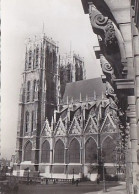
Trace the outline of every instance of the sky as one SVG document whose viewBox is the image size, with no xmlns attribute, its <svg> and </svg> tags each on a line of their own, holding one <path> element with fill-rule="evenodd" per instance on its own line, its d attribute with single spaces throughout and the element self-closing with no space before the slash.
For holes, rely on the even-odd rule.
<svg viewBox="0 0 139 194">
<path fill-rule="evenodd" d="M 15 153 L 16 140 L 16 136 L 18 117 L 18 108 L 19 94 L 21 83 L 22 73 L 24 69 L 24 65 L 25 49 L 27 40 L 36 36 L 40 36 L 44 32 L 49 37 L 59 44 L 60 51 L 62 54 L 69 53 L 70 49 L 84 58 L 87 78 L 101 77 L 101 70 L 99 62 L 96 58 L 93 50 L 93 46 L 97 46 L 98 44 L 96 36 L 93 32 L 91 26 L 89 19 L 89 16 L 84 14 L 83 8 L 80 0 L 11 0 L 5 0 L 1 2 L 2 10 L 2 22 L 1 27 L 2 31 L 1 50 L 2 54 L 1 58 L 2 68 L 2 73 L 1 77 L 2 81 L 2 93 L 1 116 L 1 147 L 2 157 L 9 159 L 11 158 L 11 155 Z"/>
</svg>

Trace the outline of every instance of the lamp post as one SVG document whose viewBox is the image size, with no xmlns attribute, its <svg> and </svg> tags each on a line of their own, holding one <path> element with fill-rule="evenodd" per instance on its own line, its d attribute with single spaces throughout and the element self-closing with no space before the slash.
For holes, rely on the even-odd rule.
<svg viewBox="0 0 139 194">
<path fill-rule="evenodd" d="M 74 180 L 74 167 L 73 169 L 73 182 Z"/>
<path fill-rule="evenodd" d="M 103 171 L 103 191 L 106 192 L 106 187 L 105 174 L 104 161 L 105 163 L 104 158 L 105 157 L 102 157 L 102 161 Z"/>
<path fill-rule="evenodd" d="M 73 175 L 72 182 L 72 186 L 74 183 L 74 167 L 73 169 Z"/>
</svg>

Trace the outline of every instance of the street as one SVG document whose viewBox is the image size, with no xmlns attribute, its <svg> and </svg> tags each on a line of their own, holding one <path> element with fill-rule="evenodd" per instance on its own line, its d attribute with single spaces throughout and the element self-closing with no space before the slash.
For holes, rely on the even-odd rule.
<svg viewBox="0 0 139 194">
<path fill-rule="evenodd" d="M 18 192 L 12 192 L 12 194 L 49 194 L 86 194 L 91 194 L 91 193 L 95 194 L 99 194 L 103 193 L 103 183 L 100 183 L 99 185 L 91 183 L 92 182 L 82 182 L 84 183 L 79 183 L 79 185 L 77 186 L 75 185 L 67 184 L 43 185 L 38 184 L 36 185 L 31 185 L 21 184 L 20 183 Z M 125 183 L 123 184 L 124 183 L 110 182 L 112 183 L 106 183 L 107 193 L 112 193 L 116 194 L 117 192 L 115 191 L 118 191 L 118 194 L 125 194 Z"/>
</svg>

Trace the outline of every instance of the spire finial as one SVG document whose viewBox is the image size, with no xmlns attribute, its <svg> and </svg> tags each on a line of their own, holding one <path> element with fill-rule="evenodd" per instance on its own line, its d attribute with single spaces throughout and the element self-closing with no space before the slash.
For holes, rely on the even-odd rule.
<svg viewBox="0 0 139 194">
<path fill-rule="evenodd" d="M 94 100 L 96 100 L 96 91 L 94 89 Z"/>
</svg>

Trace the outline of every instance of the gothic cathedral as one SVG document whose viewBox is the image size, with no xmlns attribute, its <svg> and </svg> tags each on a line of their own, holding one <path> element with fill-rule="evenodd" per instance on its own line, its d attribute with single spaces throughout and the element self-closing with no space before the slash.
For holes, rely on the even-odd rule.
<svg viewBox="0 0 139 194">
<path fill-rule="evenodd" d="M 34 173 L 39 171 L 42 176 L 49 178 L 56 178 L 71 179 L 73 176 L 73 172 L 75 178 L 81 178 L 84 176 L 91 178 L 92 174 L 96 174 L 98 166 L 102 164 L 105 165 L 106 173 L 113 177 L 117 172 L 117 168 L 119 164 L 119 153 L 116 151 L 121 149 L 119 129 L 118 108 L 113 99 L 109 97 L 109 93 L 102 82 L 101 78 L 87 79 L 85 77 L 85 73 L 84 62 L 82 58 L 74 53 L 64 58 L 60 55 L 58 47 L 54 41 L 44 35 L 41 39 L 33 41 L 30 40 L 26 48 L 25 59 L 25 68 L 23 74 L 23 79 L 20 93 L 18 126 L 17 130 L 16 161 L 14 173 L 18 173 L 22 177 L 27 166 L 33 174 Z"/>
</svg>

